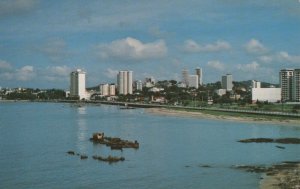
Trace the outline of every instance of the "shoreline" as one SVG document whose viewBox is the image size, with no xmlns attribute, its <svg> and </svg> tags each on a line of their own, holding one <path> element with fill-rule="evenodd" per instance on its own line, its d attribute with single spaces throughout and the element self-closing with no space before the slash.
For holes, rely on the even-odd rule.
<svg viewBox="0 0 300 189">
<path fill-rule="evenodd" d="M 271 124 L 290 126 L 300 127 L 299 122 L 300 120 L 293 120 L 295 119 L 285 120 L 270 119 L 259 117 L 258 118 L 252 117 L 245 117 L 237 116 L 225 115 L 219 114 L 221 115 L 215 115 L 203 112 L 197 112 L 182 110 L 178 110 L 163 108 L 147 108 L 149 109 L 145 109 L 145 112 L 152 114 L 167 116 L 182 117 L 188 117 L 202 119 L 218 120 L 227 121 L 232 121 L 250 123 Z"/>
<path fill-rule="evenodd" d="M 265 174 L 259 184 L 259 188 L 262 189 L 272 189 L 291 188 L 300 188 L 300 163 L 298 163 L 294 166 L 292 166 L 274 171 L 273 172 L 271 175 Z"/>
</svg>

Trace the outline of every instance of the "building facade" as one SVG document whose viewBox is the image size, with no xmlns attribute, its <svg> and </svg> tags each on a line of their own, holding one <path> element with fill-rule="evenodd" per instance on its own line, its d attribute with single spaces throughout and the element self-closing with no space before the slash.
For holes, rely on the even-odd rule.
<svg viewBox="0 0 300 189">
<path fill-rule="evenodd" d="M 77 97 L 81 100 L 82 99 L 86 99 L 87 95 L 86 94 L 86 87 L 85 89 L 86 83 L 86 72 L 82 71 L 81 69 L 77 69 L 76 71 L 71 72 L 70 77 L 70 97 Z"/>
<path fill-rule="evenodd" d="M 189 83 L 188 87 L 193 87 L 197 89 L 198 89 L 199 85 L 199 82 L 198 75 L 189 75 L 188 83 Z"/>
<path fill-rule="evenodd" d="M 199 85 L 203 85 L 203 77 L 202 68 L 197 68 L 195 69 L 196 71 L 196 75 L 198 75 L 198 81 Z"/>
<path fill-rule="evenodd" d="M 182 83 L 186 85 L 187 86 L 189 86 L 189 73 L 187 69 L 184 69 L 182 72 Z"/>
<path fill-rule="evenodd" d="M 261 88 L 261 82 L 254 80 L 252 80 L 252 88 Z"/>
<path fill-rule="evenodd" d="M 226 91 L 232 91 L 233 85 L 233 78 L 232 74 L 228 74 L 224 76 L 222 76 L 221 85 L 222 85 L 222 89 L 226 89 Z"/>
<path fill-rule="evenodd" d="M 300 102 L 300 69 L 296 69 L 294 70 L 293 79 L 293 84 L 292 97 L 293 101 Z"/>
<path fill-rule="evenodd" d="M 119 71 L 118 76 L 117 74 L 118 91 L 119 94 L 127 95 L 128 94 L 133 94 L 133 72 L 131 71 Z"/>
<path fill-rule="evenodd" d="M 136 81 L 136 90 L 138 91 L 142 91 L 143 87 L 143 84 L 141 80 L 137 80 L 139 81 Z"/>
<path fill-rule="evenodd" d="M 294 69 L 283 69 L 279 72 L 279 76 L 281 91 L 281 100 L 284 101 L 292 101 L 293 99 L 293 81 Z"/>
<path fill-rule="evenodd" d="M 279 102 L 281 99 L 281 88 L 252 88 L 252 102 L 255 103 L 258 101 Z"/>
</svg>

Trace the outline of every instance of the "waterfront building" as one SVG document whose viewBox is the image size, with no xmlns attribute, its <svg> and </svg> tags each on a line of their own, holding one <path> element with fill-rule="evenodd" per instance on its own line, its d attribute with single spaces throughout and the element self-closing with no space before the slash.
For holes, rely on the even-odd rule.
<svg viewBox="0 0 300 189">
<path fill-rule="evenodd" d="M 78 97 L 80 99 L 86 99 L 87 95 L 86 94 L 86 87 L 85 89 L 86 83 L 86 72 L 82 71 L 81 69 L 77 69 L 76 71 L 71 72 L 70 77 L 70 97 Z"/>
<path fill-rule="evenodd" d="M 261 82 L 254 80 L 252 80 L 252 88 L 261 88 Z"/>
<path fill-rule="evenodd" d="M 127 95 L 128 94 L 133 94 L 133 88 L 132 90 L 133 82 L 133 71 L 119 71 L 118 75 L 117 76 L 118 90 L 119 94 Z"/>
<path fill-rule="evenodd" d="M 100 94 L 104 96 L 109 96 L 109 84 L 100 84 Z"/>
<path fill-rule="evenodd" d="M 226 89 L 226 91 L 232 91 L 233 85 L 233 78 L 232 74 L 228 74 L 224 76 L 222 76 L 221 86 L 222 84 L 222 89 Z"/>
<path fill-rule="evenodd" d="M 281 100 L 281 88 L 252 88 L 252 103 L 257 103 L 255 102 L 260 101 L 277 102 Z"/>
<path fill-rule="evenodd" d="M 189 74 L 187 69 L 184 69 L 182 72 L 182 83 L 186 85 L 187 86 L 189 86 Z"/>
<path fill-rule="evenodd" d="M 136 90 L 138 91 L 142 91 L 143 85 L 142 81 L 141 80 L 137 80 L 139 81 L 136 81 Z"/>
<path fill-rule="evenodd" d="M 296 69 L 294 70 L 293 79 L 293 88 L 292 92 L 293 90 L 292 95 L 293 101 L 300 102 L 300 69 Z"/>
<path fill-rule="evenodd" d="M 115 96 L 116 94 L 116 88 L 115 84 L 110 84 L 109 87 L 109 95 L 111 96 Z"/>
<path fill-rule="evenodd" d="M 202 68 L 197 68 L 195 69 L 196 71 L 196 75 L 198 75 L 198 81 L 199 85 L 203 85 L 203 77 Z"/>
<path fill-rule="evenodd" d="M 188 83 L 189 83 L 188 87 L 193 87 L 197 89 L 198 89 L 199 85 L 198 75 L 189 75 Z"/>
<path fill-rule="evenodd" d="M 294 69 L 283 69 L 279 72 L 279 76 L 281 91 L 281 100 L 284 101 L 292 101 L 293 99 L 293 81 Z"/>
</svg>

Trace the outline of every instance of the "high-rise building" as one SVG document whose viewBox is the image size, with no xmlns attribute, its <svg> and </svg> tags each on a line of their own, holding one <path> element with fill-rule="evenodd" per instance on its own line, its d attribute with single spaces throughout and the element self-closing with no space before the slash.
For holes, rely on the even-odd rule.
<svg viewBox="0 0 300 189">
<path fill-rule="evenodd" d="M 189 79 L 188 80 L 189 86 L 187 87 L 196 87 L 194 88 L 198 89 L 199 85 L 198 81 L 199 83 L 198 75 L 189 75 Z"/>
<path fill-rule="evenodd" d="M 182 72 L 182 83 L 186 85 L 187 86 L 189 86 L 189 81 L 188 83 L 189 78 L 189 74 L 187 69 L 184 69 Z"/>
<path fill-rule="evenodd" d="M 109 96 L 109 84 L 100 84 L 100 94 L 104 96 Z"/>
<path fill-rule="evenodd" d="M 199 85 L 203 85 L 203 77 L 202 68 L 197 68 L 195 69 L 196 71 L 196 75 L 198 75 L 198 81 Z"/>
<path fill-rule="evenodd" d="M 281 100 L 284 101 L 292 101 L 293 99 L 293 81 L 294 69 L 283 69 L 279 72 L 279 76 L 281 91 Z"/>
<path fill-rule="evenodd" d="M 109 89 L 109 95 L 111 96 L 115 96 L 116 94 L 116 88 L 115 84 L 110 84 Z"/>
<path fill-rule="evenodd" d="M 226 74 L 228 75 L 222 76 L 221 86 L 222 84 L 222 89 L 226 89 L 226 91 L 232 91 L 233 85 L 233 78 L 231 74 Z"/>
<path fill-rule="evenodd" d="M 293 91 L 292 93 L 293 101 L 300 102 L 300 69 L 296 69 L 294 70 L 293 79 Z"/>
<path fill-rule="evenodd" d="M 132 78 L 133 72 L 131 71 L 119 71 L 117 78 L 118 88 L 119 94 L 124 94 L 122 95 L 131 94 L 133 93 L 132 87 L 133 81 L 133 76 Z"/>
<path fill-rule="evenodd" d="M 261 82 L 253 80 L 252 81 L 252 88 L 261 88 Z"/>
<path fill-rule="evenodd" d="M 138 91 L 142 91 L 143 85 L 141 84 L 143 84 L 141 80 L 137 80 L 139 81 L 136 81 L 136 90 Z"/>
<path fill-rule="evenodd" d="M 80 69 L 76 69 L 78 70 L 71 72 L 70 77 L 70 96 L 73 97 L 78 97 L 80 99 L 85 99 L 87 96 L 85 85 L 86 85 L 86 73 Z"/>
</svg>

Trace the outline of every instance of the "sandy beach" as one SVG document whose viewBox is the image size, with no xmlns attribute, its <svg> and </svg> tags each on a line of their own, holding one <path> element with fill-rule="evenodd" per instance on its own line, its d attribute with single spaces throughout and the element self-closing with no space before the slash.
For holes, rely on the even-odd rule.
<svg viewBox="0 0 300 189">
<path fill-rule="evenodd" d="M 189 117 L 203 119 L 209 119 L 227 121 L 248 122 L 255 122 L 269 124 L 278 124 L 283 125 L 296 126 L 300 127 L 300 120 L 293 119 L 285 120 L 270 119 L 258 117 L 259 118 L 251 117 L 242 117 L 238 116 L 222 115 L 214 115 L 206 113 L 200 112 L 195 112 L 182 110 L 178 110 L 163 108 L 149 108 L 144 110 L 148 113 L 168 116 L 185 117 Z"/>
</svg>

